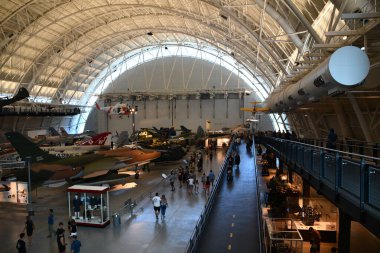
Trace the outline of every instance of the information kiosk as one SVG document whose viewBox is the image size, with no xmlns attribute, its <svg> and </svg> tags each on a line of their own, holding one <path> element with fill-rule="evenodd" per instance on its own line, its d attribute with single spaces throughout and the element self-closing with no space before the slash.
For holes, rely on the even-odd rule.
<svg viewBox="0 0 380 253">
<path fill-rule="evenodd" d="M 110 222 L 109 205 L 109 188 L 105 186 L 95 186 L 79 185 L 75 185 L 67 188 L 68 196 L 69 216 L 75 221 L 77 225 L 86 226 L 99 227 L 103 227 L 107 226 Z"/>
</svg>

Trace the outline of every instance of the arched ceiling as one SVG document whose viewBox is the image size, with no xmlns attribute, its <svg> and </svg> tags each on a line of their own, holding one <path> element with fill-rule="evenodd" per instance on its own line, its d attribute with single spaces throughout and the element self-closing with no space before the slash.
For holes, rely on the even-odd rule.
<svg viewBox="0 0 380 253">
<path fill-rule="evenodd" d="M 217 47 L 229 52 L 246 67 L 254 70 L 273 88 L 278 82 L 278 78 L 287 74 L 287 62 L 296 49 L 301 49 L 303 45 L 302 40 L 307 34 L 296 15 L 289 9 L 285 1 L 248 0 L 232 1 L 146 0 L 142 1 L 118 0 L 92 0 L 16 1 L 2 1 L 0 9 L 0 51 L 0 79 L 8 83 L 2 87 L 2 93 L 14 93 L 19 86 L 27 87 L 34 97 L 43 96 L 52 97 L 56 101 L 65 96 L 65 92 L 77 90 L 85 91 L 89 84 L 104 67 L 124 53 L 141 47 L 170 42 L 184 42 L 189 41 Z M 299 0 L 294 2 L 308 21 L 312 22 L 327 1 L 312 1 Z M 280 37 L 285 41 L 277 41 L 271 38 L 290 33 L 290 36 Z M 154 35 L 148 36 L 149 31 Z"/>
<path fill-rule="evenodd" d="M 287 85 L 300 80 L 335 49 L 345 44 L 365 47 L 373 68 L 379 64 L 378 41 L 379 35 L 378 0 L 205 0 L 2 0 L 0 6 L 0 94 L 13 94 L 21 87 L 26 87 L 36 102 L 40 98 L 50 98 L 53 103 L 75 96 L 78 100 L 102 71 L 126 53 L 141 48 L 168 43 L 195 43 L 201 46 L 218 48 L 234 57 L 240 66 L 257 75 L 264 81 L 265 89 L 271 92 L 275 89 L 280 90 Z M 305 120 L 299 118 L 301 114 L 287 113 L 286 117 L 299 129 L 312 129 L 317 138 L 319 132 L 323 133 L 328 126 L 311 126 L 313 122 L 324 122 L 322 115 L 339 115 L 339 105 L 331 113 L 332 103 L 343 104 L 334 99 L 327 99 L 327 106 L 310 106 L 313 111 L 317 109 L 324 111 L 317 114 L 318 119 Z M 368 123 L 374 125 L 374 129 L 380 125 L 376 119 L 379 105 L 371 103 L 375 109 L 371 110 L 365 118 Z M 341 19 L 342 13 L 371 13 L 375 16 L 374 20 L 362 18 Z M 365 110 L 366 103 L 358 99 L 358 109 Z M 347 119 L 357 122 L 361 115 L 357 115 L 356 119 Z M 346 40 L 340 32 L 347 33 Z M 306 122 L 298 127 L 296 122 Z M 331 30 L 335 35 L 326 35 Z"/>
</svg>

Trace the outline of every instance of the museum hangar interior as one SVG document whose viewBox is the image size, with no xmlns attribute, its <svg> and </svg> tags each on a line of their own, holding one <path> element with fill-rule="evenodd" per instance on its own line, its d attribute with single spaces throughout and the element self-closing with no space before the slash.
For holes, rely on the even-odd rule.
<svg viewBox="0 0 380 253">
<path fill-rule="evenodd" d="M 113 137 L 126 130 L 131 135 L 138 131 L 155 127 L 179 129 L 181 125 L 195 133 L 201 128 L 206 134 L 248 124 L 251 132 L 267 135 L 257 141 L 266 149 L 274 151 L 278 159 L 277 165 L 288 172 L 286 179 L 295 185 L 313 186 L 308 194 L 321 196 L 320 206 L 336 206 L 332 221 L 342 225 L 339 229 L 351 231 L 351 251 L 349 235 L 336 234 L 336 244 L 340 252 L 355 252 L 353 242 L 362 240 L 360 233 L 371 239 L 370 245 L 379 245 L 380 203 L 380 168 L 378 170 L 380 133 L 380 4 L 377 0 L 134 0 L 29 0 L 2 0 L 0 6 L 0 110 L 1 144 L 8 143 L 6 132 L 18 132 L 31 138 L 49 136 L 49 128 L 64 129 L 70 134 L 111 132 L 106 144 L 114 143 Z M 338 164 L 348 156 L 364 171 L 346 179 L 345 168 L 334 170 L 334 196 L 327 196 L 329 187 L 322 180 L 329 175 L 323 171 L 318 180 L 301 165 L 307 158 L 306 152 L 302 159 L 284 149 L 304 150 L 312 148 L 297 143 L 326 148 L 330 129 L 334 129 L 338 142 L 334 148 L 341 151 L 331 158 Z M 360 178 L 357 188 L 358 212 L 341 214 L 349 201 L 339 189 L 344 188 L 345 182 L 355 177 Z M 301 142 L 268 141 L 269 133 L 290 131 Z M 186 245 L 191 236 L 186 234 L 184 246 L 172 250 L 182 252 L 190 248 Z M 196 222 L 204 205 L 208 203 L 206 199 L 197 205 L 199 213 L 194 216 Z M 261 241 L 268 253 L 274 244 Z M 19 207 L 1 205 L 3 212 Z M 319 150 L 323 161 L 330 151 Z M 258 158 L 247 162 L 259 163 L 258 169 L 264 166 Z M 17 239 L 19 231 L 13 231 L 12 240 Z M 330 244 L 320 252 L 330 252 L 327 248 Z"/>
</svg>

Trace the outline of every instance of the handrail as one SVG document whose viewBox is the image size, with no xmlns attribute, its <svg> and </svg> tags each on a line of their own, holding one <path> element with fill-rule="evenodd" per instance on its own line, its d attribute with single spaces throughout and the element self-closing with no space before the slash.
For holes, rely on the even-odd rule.
<svg viewBox="0 0 380 253">
<path fill-rule="evenodd" d="M 210 195 L 202 211 L 194 229 L 192 233 L 186 248 L 184 252 L 187 253 L 193 253 L 196 248 L 197 244 L 199 240 L 200 233 L 203 231 L 205 223 L 213 205 L 215 200 L 216 195 L 219 190 L 220 186 L 220 181 L 224 178 L 226 166 L 227 164 L 227 160 L 232 151 L 234 147 L 235 143 L 234 139 L 229 143 L 231 143 L 224 160 L 220 170 L 214 184 L 215 187 L 212 188 Z"/>
<path fill-rule="evenodd" d="M 341 145 L 343 145 L 351 147 L 369 147 L 378 146 L 380 143 L 378 142 L 367 142 L 356 140 L 348 140 L 344 141 L 337 141 L 336 144 Z M 325 143 L 329 141 L 326 139 L 318 139 L 300 138 L 295 139 L 301 142 L 303 141 L 320 142 L 321 142 Z M 379 147 L 376 149 L 380 149 L 380 145 Z M 358 144 L 355 145 L 355 142 L 356 143 Z M 352 143 L 354 144 L 350 144 L 351 143 Z M 363 145 L 360 145 L 361 144 Z"/>
<path fill-rule="evenodd" d="M 258 216 L 257 214 L 258 221 L 259 239 L 259 244 L 260 250 L 258 251 L 262 253 L 266 252 L 266 248 L 262 246 L 264 245 L 265 246 L 263 243 L 264 239 L 263 238 L 264 235 L 262 229 L 264 225 L 263 220 L 263 216 L 261 206 L 260 190 L 259 188 L 260 186 L 258 176 L 258 172 L 256 160 L 256 151 L 254 147 L 255 147 L 255 143 L 254 141 L 253 150 L 254 169 L 255 175 L 256 185 L 257 205 Z"/>
<path fill-rule="evenodd" d="M 305 143 L 289 140 L 278 138 L 268 137 L 264 137 L 267 138 L 271 138 L 274 140 L 282 142 L 287 142 L 296 144 L 309 147 L 315 149 L 323 150 L 331 152 L 336 153 L 344 154 L 351 157 L 352 156 L 354 156 L 369 160 L 375 160 L 380 161 L 380 158 L 363 155 L 355 153 L 352 153 L 344 151 L 339 151 L 341 150 L 327 148 L 313 145 Z"/>
<path fill-rule="evenodd" d="M 373 233 L 377 236 L 380 236 L 380 203 L 378 200 L 380 196 L 380 190 L 378 186 L 380 183 L 380 169 L 377 165 L 380 158 L 361 155 L 353 153 L 340 151 L 287 140 L 265 137 L 256 140 L 268 147 L 288 165 L 291 170 L 297 173 L 309 182 L 309 184 L 355 220 L 357 220 Z"/>
</svg>

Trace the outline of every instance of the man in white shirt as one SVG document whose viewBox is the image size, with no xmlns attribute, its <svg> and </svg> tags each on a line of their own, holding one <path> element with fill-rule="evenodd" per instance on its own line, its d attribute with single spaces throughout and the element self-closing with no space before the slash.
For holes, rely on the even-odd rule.
<svg viewBox="0 0 380 253">
<path fill-rule="evenodd" d="M 161 198 L 160 198 L 158 193 L 156 193 L 154 197 L 152 199 L 154 209 L 156 217 L 157 220 L 160 212 L 161 201 Z"/>
<path fill-rule="evenodd" d="M 188 193 L 191 194 L 193 193 L 194 181 L 195 180 L 191 177 L 187 180 L 188 182 Z"/>
</svg>

